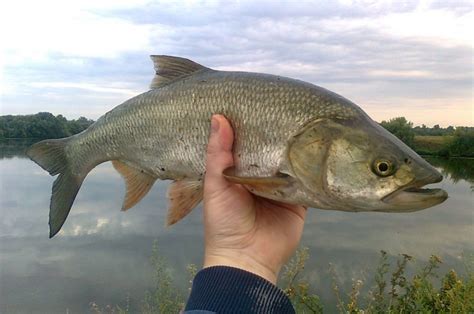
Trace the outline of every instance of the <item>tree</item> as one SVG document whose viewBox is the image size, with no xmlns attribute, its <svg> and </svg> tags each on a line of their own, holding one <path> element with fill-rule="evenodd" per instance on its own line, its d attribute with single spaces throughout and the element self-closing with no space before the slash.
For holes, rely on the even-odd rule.
<svg viewBox="0 0 474 314">
<path fill-rule="evenodd" d="M 397 117 L 389 120 L 388 122 L 384 120 L 379 124 L 393 134 L 406 144 L 409 146 L 413 147 L 414 141 L 415 132 L 413 130 L 413 123 L 408 121 L 407 121 L 405 117 Z"/>
<path fill-rule="evenodd" d="M 41 112 L 34 115 L 21 115 L 11 116 L 13 115 L 0 116 L 0 138 L 28 138 L 43 139 L 67 137 L 80 132 L 89 127 L 94 121 L 82 117 L 77 120 L 68 120 L 62 115 L 55 116 L 48 112 Z"/>
<path fill-rule="evenodd" d="M 457 127 L 454 135 L 454 139 L 451 143 L 448 148 L 449 154 L 452 156 L 459 156 L 474 157 L 474 129 L 467 127 Z"/>
</svg>

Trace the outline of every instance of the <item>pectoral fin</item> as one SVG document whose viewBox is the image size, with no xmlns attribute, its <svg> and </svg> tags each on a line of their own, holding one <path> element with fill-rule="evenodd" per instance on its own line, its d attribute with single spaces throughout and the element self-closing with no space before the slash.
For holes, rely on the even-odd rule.
<svg viewBox="0 0 474 314">
<path fill-rule="evenodd" d="M 179 221 L 183 218 L 195 207 L 200 203 L 203 197 L 203 185 L 202 181 L 196 180 L 192 180 L 182 179 L 184 180 L 174 181 L 170 186 L 168 192 L 169 206 L 166 225 L 169 226 L 174 224 Z"/>
<path fill-rule="evenodd" d="M 112 163 L 114 167 L 123 177 L 126 182 L 126 193 L 122 207 L 122 211 L 125 211 L 137 204 L 149 191 L 153 185 L 157 178 L 141 169 L 135 167 L 118 160 L 113 160 Z"/>
<path fill-rule="evenodd" d="M 235 168 L 231 167 L 224 170 L 223 175 L 228 181 L 235 183 L 244 185 L 248 187 L 251 192 L 254 190 L 260 192 L 266 192 L 282 188 L 287 186 L 292 183 L 292 178 L 288 176 L 283 174 L 279 174 L 274 176 L 264 177 L 245 177 L 239 176 L 235 174 Z"/>
</svg>

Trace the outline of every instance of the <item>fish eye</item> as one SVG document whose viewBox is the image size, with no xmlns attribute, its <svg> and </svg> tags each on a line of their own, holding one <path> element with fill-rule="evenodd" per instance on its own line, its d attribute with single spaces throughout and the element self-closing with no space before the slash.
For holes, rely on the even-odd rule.
<svg viewBox="0 0 474 314">
<path fill-rule="evenodd" d="M 388 160 L 384 159 L 379 159 L 374 161 L 372 169 L 375 174 L 379 176 L 384 177 L 392 175 L 394 172 L 394 167 L 392 162 Z"/>
<path fill-rule="evenodd" d="M 377 166 L 379 171 L 382 172 L 386 172 L 389 168 L 388 164 L 385 162 L 380 162 Z"/>
</svg>

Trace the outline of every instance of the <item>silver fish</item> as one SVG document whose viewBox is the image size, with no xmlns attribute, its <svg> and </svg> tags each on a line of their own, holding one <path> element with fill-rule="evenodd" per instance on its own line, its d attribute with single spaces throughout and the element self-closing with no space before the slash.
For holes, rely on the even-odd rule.
<svg viewBox="0 0 474 314">
<path fill-rule="evenodd" d="M 355 104 L 336 93 L 303 81 L 272 75 L 256 73 L 215 71 L 187 59 L 168 56 L 152 56 L 156 72 L 149 91 L 132 98 L 108 112 L 82 133 L 67 138 L 47 140 L 32 145 L 27 152 L 28 156 L 52 175 L 59 175 L 53 184 L 49 220 L 51 238 L 59 231 L 67 217 L 84 178 L 98 164 L 110 161 L 125 179 L 127 188 L 122 210 L 132 207 L 144 197 L 157 179 L 174 181 L 169 190 L 170 206 L 167 223 L 172 224 L 186 216 L 202 199 L 206 150 L 211 114 L 224 114 L 230 121 L 235 133 L 234 154 L 236 165 L 224 173 L 228 180 L 245 185 L 252 193 L 270 199 L 324 209 L 352 211 L 408 212 L 425 208 L 444 202 L 448 194 L 440 189 L 420 189 L 424 185 L 441 181 L 441 174 L 411 149 L 375 122 Z"/>
</svg>

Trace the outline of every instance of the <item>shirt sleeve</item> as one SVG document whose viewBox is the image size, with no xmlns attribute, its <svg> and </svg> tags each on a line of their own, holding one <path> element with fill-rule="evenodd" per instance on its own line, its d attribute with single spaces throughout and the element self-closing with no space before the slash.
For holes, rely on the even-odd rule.
<svg viewBox="0 0 474 314">
<path fill-rule="evenodd" d="M 213 266 L 199 271 L 193 281 L 192 290 L 185 309 L 185 314 L 202 313 L 283 313 L 293 314 L 295 312 L 290 301 L 283 291 L 273 284 L 265 279 L 257 275 L 238 268 L 223 266 Z"/>
</svg>

